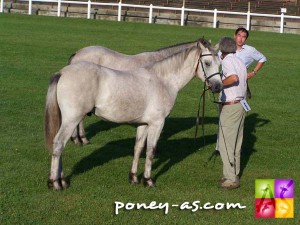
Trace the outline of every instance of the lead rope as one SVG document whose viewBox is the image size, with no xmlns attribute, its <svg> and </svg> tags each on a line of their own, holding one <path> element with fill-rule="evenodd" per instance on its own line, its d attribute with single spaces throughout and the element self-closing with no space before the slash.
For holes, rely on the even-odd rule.
<svg viewBox="0 0 300 225">
<path fill-rule="evenodd" d="M 210 78 L 216 75 L 221 74 L 219 72 L 212 74 L 211 75 L 207 77 L 205 73 L 205 71 L 201 60 L 201 66 L 204 73 L 205 80 L 204 83 L 204 87 L 201 95 L 200 96 L 198 107 L 198 110 L 196 118 L 196 128 L 194 138 L 194 144 L 196 143 L 196 139 L 198 131 L 199 119 L 200 109 L 201 105 L 201 101 L 203 98 L 202 109 L 202 130 L 203 140 L 204 146 L 202 147 L 205 147 L 205 143 L 204 132 L 205 134 L 204 125 L 204 121 L 205 103 L 205 92 L 210 89 L 210 87 L 206 88 L 206 84 Z M 197 71 L 200 61 L 201 57 L 206 56 L 212 55 L 211 53 L 209 54 L 203 54 L 201 53 L 197 62 L 196 69 L 195 71 Z"/>
<path fill-rule="evenodd" d="M 205 140 L 204 136 L 205 132 L 204 127 L 204 122 L 205 106 L 205 92 L 211 88 L 206 88 L 206 83 L 205 81 L 204 86 L 202 92 L 199 99 L 198 109 L 196 117 L 196 126 L 194 138 L 194 144 L 196 144 L 196 140 L 198 132 L 199 124 L 200 111 L 201 105 L 201 99 L 202 101 L 202 128 L 203 144 L 205 148 Z"/>
<path fill-rule="evenodd" d="M 204 134 L 205 132 L 204 127 L 204 123 L 205 105 L 205 92 L 210 89 L 210 87 L 206 88 L 207 81 L 212 77 L 221 73 L 218 72 L 213 74 L 207 77 L 205 73 L 205 71 L 202 63 L 201 61 L 201 66 L 204 73 L 205 79 L 203 90 L 201 95 L 200 96 L 198 107 L 198 110 L 196 118 L 196 128 L 194 138 L 194 144 L 196 143 L 196 139 L 198 131 L 199 119 L 200 110 L 201 104 L 201 100 L 203 100 L 202 107 L 202 127 L 203 145 L 204 143 L 203 147 L 205 147 L 205 141 Z M 196 67 L 196 71 L 198 68 L 200 59 L 202 56 L 212 55 L 210 54 L 205 54 L 203 55 L 201 53 Z"/>
</svg>

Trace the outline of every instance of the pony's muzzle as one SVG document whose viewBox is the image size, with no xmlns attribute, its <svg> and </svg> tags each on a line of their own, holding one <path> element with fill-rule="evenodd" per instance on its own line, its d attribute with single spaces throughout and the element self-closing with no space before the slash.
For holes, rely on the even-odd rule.
<svg viewBox="0 0 300 225">
<path fill-rule="evenodd" d="M 220 83 L 209 83 L 209 86 L 212 92 L 214 93 L 218 93 L 222 91 L 223 85 Z"/>
</svg>

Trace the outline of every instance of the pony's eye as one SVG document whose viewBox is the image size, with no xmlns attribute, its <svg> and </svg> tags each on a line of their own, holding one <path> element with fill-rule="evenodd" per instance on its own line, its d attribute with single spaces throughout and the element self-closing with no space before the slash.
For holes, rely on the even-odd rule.
<svg viewBox="0 0 300 225">
<path fill-rule="evenodd" d="M 210 66 L 212 64 L 209 62 L 205 62 L 206 67 L 207 66 Z"/>
</svg>

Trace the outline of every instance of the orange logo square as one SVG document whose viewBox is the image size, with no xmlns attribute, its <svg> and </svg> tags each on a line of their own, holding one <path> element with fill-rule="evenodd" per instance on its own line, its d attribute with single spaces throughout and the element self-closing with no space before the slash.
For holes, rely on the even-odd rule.
<svg viewBox="0 0 300 225">
<path fill-rule="evenodd" d="M 287 199 L 281 198 L 276 198 L 275 201 L 275 207 L 276 205 L 275 214 L 275 218 L 294 218 L 294 199 L 290 198 L 285 198 Z"/>
</svg>

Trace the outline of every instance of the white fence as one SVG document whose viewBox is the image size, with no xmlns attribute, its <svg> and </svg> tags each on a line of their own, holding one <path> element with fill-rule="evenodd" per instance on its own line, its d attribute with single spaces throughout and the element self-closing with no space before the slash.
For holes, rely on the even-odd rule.
<svg viewBox="0 0 300 225">
<path fill-rule="evenodd" d="M 118 7 L 118 13 L 117 20 L 121 22 L 122 11 L 122 7 L 144 8 L 149 10 L 149 23 L 152 23 L 153 19 L 153 9 L 157 9 L 175 11 L 181 11 L 181 20 L 180 22 L 181 26 L 184 26 L 184 21 L 185 13 L 188 12 L 211 13 L 213 16 L 213 28 L 217 28 L 217 18 L 218 14 L 222 14 L 235 15 L 245 16 L 247 19 L 246 25 L 246 29 L 250 30 L 251 16 L 277 18 L 280 20 L 280 33 L 284 33 L 284 22 L 285 18 L 292 19 L 300 19 L 300 17 L 296 16 L 291 16 L 281 13 L 281 15 L 265 14 L 251 13 L 250 11 L 246 12 L 240 12 L 220 11 L 216 10 L 218 9 L 210 10 L 195 9 L 185 8 L 183 5 L 181 8 L 171 7 L 167 7 L 155 6 L 151 4 L 149 5 L 143 5 L 125 4 L 121 1 L 118 3 L 102 3 L 92 2 L 89 0 L 86 2 L 75 1 L 53 0 L 21 0 L 29 3 L 28 14 L 31 15 L 32 13 L 32 2 L 38 2 L 57 3 L 57 16 L 60 17 L 61 11 L 61 4 L 70 4 L 87 5 L 87 19 L 91 18 L 91 5 L 104 6 L 114 6 Z M 0 0 L 1 1 L 0 12 L 3 13 L 4 5 L 4 0 Z"/>
</svg>

